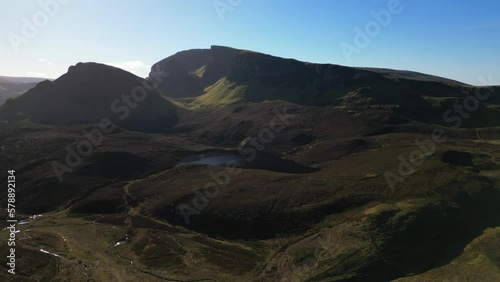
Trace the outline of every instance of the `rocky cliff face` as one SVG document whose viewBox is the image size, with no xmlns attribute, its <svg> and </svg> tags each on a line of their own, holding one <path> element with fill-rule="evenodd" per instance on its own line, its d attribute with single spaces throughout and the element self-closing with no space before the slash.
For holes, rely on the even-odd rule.
<svg viewBox="0 0 500 282">
<path fill-rule="evenodd" d="M 286 59 L 256 52 L 249 51 L 220 46 L 212 46 L 211 49 L 201 50 L 191 50 L 180 52 L 161 61 L 153 66 L 151 76 L 156 72 L 168 72 L 171 76 L 160 85 L 160 90 L 167 96 L 179 98 L 200 96 L 207 93 L 206 88 L 214 85 L 222 79 L 226 82 L 234 85 L 222 88 L 230 90 L 238 86 L 245 87 L 245 99 L 252 101 L 257 101 L 269 99 L 282 99 L 294 102 L 307 101 L 314 104 L 314 95 L 323 95 L 328 92 L 337 91 L 354 84 L 366 84 L 375 80 L 386 80 L 383 76 L 373 72 L 330 64 L 314 64 L 301 62 L 293 59 Z M 225 97 L 228 93 L 218 93 Z M 331 103 L 336 97 L 330 97 Z"/>
<path fill-rule="evenodd" d="M 271 100 L 281 100 L 303 105 L 337 105 L 347 107 L 358 105 L 389 105 L 406 118 L 430 123 L 447 124 L 442 115 L 456 104 L 462 104 L 468 93 L 475 92 L 475 88 L 438 77 L 403 71 L 355 68 L 329 64 L 315 64 L 277 57 L 260 53 L 220 46 L 214 46 L 206 50 L 189 50 L 178 53 L 158 63 L 152 69 L 161 72 L 167 72 L 171 75 L 159 86 L 164 95 L 176 98 L 194 98 L 190 105 L 194 107 L 217 106 L 230 104 Z M 464 121 L 463 126 L 473 127 L 484 123 L 485 120 L 494 120 L 496 125 L 497 118 L 489 118 L 497 115 L 497 107 L 488 103 L 498 103 L 498 94 L 493 93 L 489 99 L 483 103 L 480 110 L 476 111 L 474 117 Z M 359 106 L 356 110 L 363 111 Z"/>
<path fill-rule="evenodd" d="M 202 66 L 207 64 L 211 57 L 211 49 L 192 49 L 190 50 L 182 51 L 177 53 L 158 62 L 152 66 L 151 75 L 158 69 L 165 70 L 172 70 L 170 69 L 189 73 L 187 72 L 192 72 L 198 69 Z"/>
<path fill-rule="evenodd" d="M 209 62 L 211 58 L 211 51 L 206 49 L 196 49 L 179 52 L 153 65 L 148 79 L 152 79 L 159 74 L 168 74 L 159 85 L 158 90 L 163 93 L 173 98 L 196 96 L 201 95 L 204 87 L 201 77 L 205 67 Z"/>
<path fill-rule="evenodd" d="M 314 64 L 301 62 L 293 59 L 287 59 L 251 52 L 242 52 L 237 58 L 236 62 L 230 76 L 233 80 L 242 82 L 249 81 L 258 81 L 264 84 L 290 84 L 290 86 L 310 86 L 319 91 L 331 89 L 339 89 L 351 84 L 364 82 L 382 77 L 371 72 L 330 64 Z"/>
</svg>

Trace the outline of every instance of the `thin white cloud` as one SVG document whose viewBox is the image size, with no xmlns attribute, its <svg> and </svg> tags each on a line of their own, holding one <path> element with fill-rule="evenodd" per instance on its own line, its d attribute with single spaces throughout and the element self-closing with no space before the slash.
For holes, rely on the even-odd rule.
<svg viewBox="0 0 500 282">
<path fill-rule="evenodd" d="M 48 59 L 42 58 L 40 58 L 39 57 L 38 62 L 43 64 L 47 64 L 49 65 L 53 63 Z"/>
<path fill-rule="evenodd" d="M 148 72 L 150 68 L 150 66 L 145 64 L 141 61 L 127 61 L 123 62 L 113 62 L 105 63 L 108 65 L 123 69 L 132 73 L 139 76 L 143 75 L 143 74 Z"/>
</svg>

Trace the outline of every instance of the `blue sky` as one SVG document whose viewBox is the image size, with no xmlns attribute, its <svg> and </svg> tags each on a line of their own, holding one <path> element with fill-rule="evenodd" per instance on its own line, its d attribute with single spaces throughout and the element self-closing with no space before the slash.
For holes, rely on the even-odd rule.
<svg viewBox="0 0 500 282">
<path fill-rule="evenodd" d="M 500 16 L 500 1 L 401 0 L 397 9 L 389 9 L 387 5 L 397 5 L 396 0 L 222 0 L 146 0 L 142 1 L 96 0 L 48 0 L 26 1 L 0 0 L 0 75 L 19 76 L 37 76 L 55 78 L 66 72 L 68 67 L 82 61 L 94 61 L 118 66 L 145 77 L 152 64 L 178 51 L 195 48 L 208 48 L 212 45 L 222 45 L 251 50 L 312 62 L 357 66 L 379 67 L 411 70 L 438 75 L 477 85 L 483 83 L 477 78 L 492 76 L 494 81 L 500 81 Z M 369 44 L 357 45 L 354 40 L 358 29 L 366 34 L 366 26 L 373 28 L 368 36 Z M 39 3 L 57 3 L 58 11 L 48 16 L 46 22 L 40 13 L 46 13 Z M 39 29 L 26 37 L 22 32 L 27 21 Z M 377 21 L 372 12 L 390 13 L 390 21 Z M 342 51 L 341 44 L 357 49 L 350 57 Z"/>
</svg>

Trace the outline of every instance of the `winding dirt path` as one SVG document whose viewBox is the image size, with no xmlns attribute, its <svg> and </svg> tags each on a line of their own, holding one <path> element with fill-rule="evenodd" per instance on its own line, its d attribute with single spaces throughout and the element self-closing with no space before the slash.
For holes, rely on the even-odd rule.
<svg viewBox="0 0 500 282">
<path fill-rule="evenodd" d="M 484 141 L 484 140 L 481 135 L 480 130 L 478 127 L 476 130 L 478 140 L 480 141 Z"/>
</svg>

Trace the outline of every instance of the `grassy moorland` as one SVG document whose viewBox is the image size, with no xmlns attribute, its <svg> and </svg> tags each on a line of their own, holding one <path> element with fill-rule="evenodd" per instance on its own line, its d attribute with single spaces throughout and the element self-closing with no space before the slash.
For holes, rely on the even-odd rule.
<svg viewBox="0 0 500 282">
<path fill-rule="evenodd" d="M 496 149 L 499 138 L 493 129 L 484 129 L 483 140 L 478 140 L 474 130 L 447 130 L 450 140 L 437 146 L 435 152 L 405 180 L 391 189 L 384 178 L 384 172 L 397 169 L 399 155 L 408 156 L 415 147 L 412 141 L 430 138 L 425 125 L 405 124 L 394 133 L 359 135 L 354 138 L 334 138 L 320 137 L 296 150 L 289 150 L 283 157 L 319 168 L 316 172 L 297 174 L 255 169 L 243 169 L 220 188 L 220 193 L 186 223 L 175 208 L 181 204 L 192 205 L 194 190 L 214 181 L 209 174 L 218 174 L 228 168 L 199 165 L 175 166 L 175 162 L 166 161 L 210 149 L 214 145 L 188 145 L 184 139 L 171 135 L 150 135 L 123 131 L 108 136 L 106 141 L 64 184 L 42 185 L 51 172 L 47 167 L 34 165 L 20 170 L 18 178 L 33 181 L 21 183 L 18 193 L 26 213 L 40 213 L 46 211 L 43 201 L 58 203 L 59 208 L 21 226 L 18 236 L 18 281 L 48 280 L 143 281 L 317 281 L 361 281 L 369 277 L 375 281 L 398 279 L 402 281 L 471 281 L 498 277 L 499 208 L 500 192 L 498 188 L 500 157 Z M 55 134 L 53 127 L 26 124 L 21 127 L 3 127 L 4 141 L 19 129 L 37 140 L 37 146 L 44 148 L 57 141 L 61 145 L 79 130 L 75 128 L 58 128 L 59 134 Z M 149 163 L 124 175 L 108 167 L 107 173 L 90 169 L 109 158 L 114 159 L 119 155 L 108 154 L 113 151 L 129 152 L 120 161 Z M 27 191 L 35 188 L 40 192 L 34 198 L 40 205 L 31 205 Z M 292 127 L 281 136 L 293 140 L 296 133 Z M 54 193 L 88 186 L 88 191 Z M 279 143 L 273 143 L 268 151 L 283 149 Z M 119 163 L 108 163 L 119 170 Z"/>
</svg>

